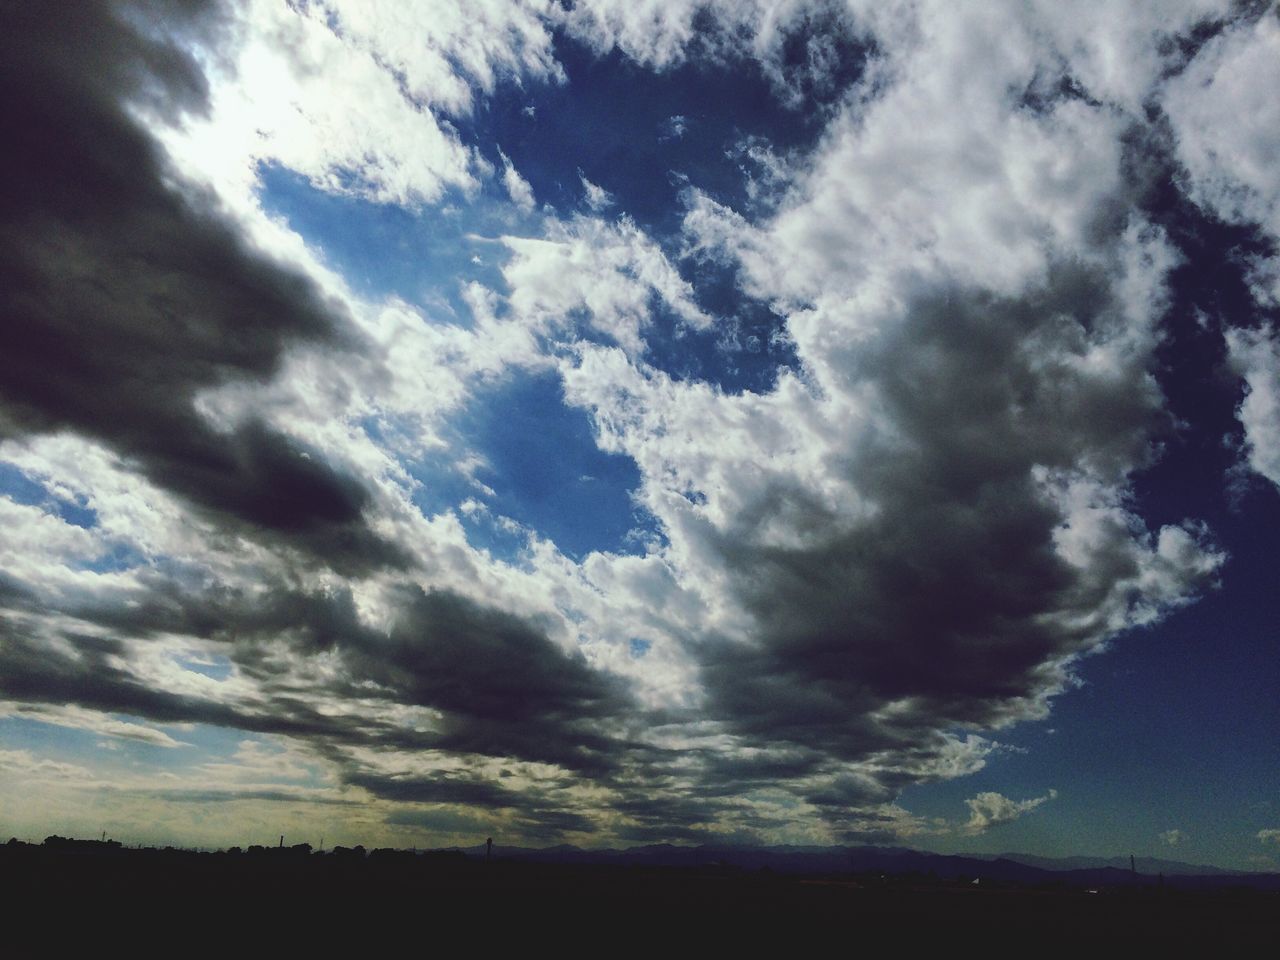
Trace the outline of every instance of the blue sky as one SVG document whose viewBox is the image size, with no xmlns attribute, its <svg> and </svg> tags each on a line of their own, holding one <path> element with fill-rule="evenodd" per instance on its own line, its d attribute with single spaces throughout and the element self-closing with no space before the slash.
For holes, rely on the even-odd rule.
<svg viewBox="0 0 1280 960">
<path fill-rule="evenodd" d="M 0 833 L 60 832 L 219 847 L 280 833 L 370 845 L 471 843 L 476 829 L 511 843 L 894 843 L 944 851 L 1153 855 L 1243 869 L 1277 869 L 1279 676 L 1273 558 L 1280 535 L 1280 182 L 1273 169 L 1280 119 L 1265 78 L 1280 80 L 1280 17 L 1268 6 L 1104 7 L 1092 19 L 1018 3 L 1001 10 L 809 0 L 624 4 L 254 2 L 148 22 L 127 1 L 85 5 L 83 30 L 32 14 L 17 32 L 49 58 L 9 57 L 6 110 L 29 135 L 3 171 L 11 186 L 0 253 L 14 325 L 0 345 L 0 503 L 10 536 L 0 555 Z"/>
</svg>

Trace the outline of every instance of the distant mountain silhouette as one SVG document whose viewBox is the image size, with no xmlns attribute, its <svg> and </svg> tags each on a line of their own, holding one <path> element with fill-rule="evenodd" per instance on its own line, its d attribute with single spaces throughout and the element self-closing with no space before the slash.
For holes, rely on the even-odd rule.
<svg viewBox="0 0 1280 960">
<path fill-rule="evenodd" d="M 1015 853 L 1003 853 L 992 857 L 992 859 L 1005 859 L 1051 871 L 1068 871 L 1113 868 L 1127 871 L 1130 865 L 1128 856 L 1103 857 L 1099 856 L 1072 856 L 1059 858 L 1045 857 Z M 1151 857 L 1136 857 L 1136 869 L 1140 874 L 1174 876 L 1199 876 L 1232 875 L 1240 872 L 1209 866 Z"/>
<path fill-rule="evenodd" d="M 689 846 L 657 844 L 615 849 L 586 849 L 564 844 L 546 848 L 493 846 L 493 857 L 542 863 L 667 867 L 719 866 L 742 870 L 767 870 L 791 874 L 837 874 L 881 872 L 896 875 L 915 873 L 946 879 L 966 878 L 1024 884 L 1061 882 L 1081 886 L 1097 884 L 1111 886 L 1157 882 L 1161 876 L 1182 886 L 1209 885 L 1256 880 L 1263 886 L 1280 885 L 1280 875 L 1229 870 L 1155 858 L 1137 858 L 1137 877 L 1130 872 L 1128 856 L 1108 857 L 1079 856 L 1055 858 L 1013 853 L 993 855 L 946 855 L 893 846 L 771 846 L 711 845 Z M 484 856 L 484 845 L 454 849 L 472 856 Z"/>
</svg>

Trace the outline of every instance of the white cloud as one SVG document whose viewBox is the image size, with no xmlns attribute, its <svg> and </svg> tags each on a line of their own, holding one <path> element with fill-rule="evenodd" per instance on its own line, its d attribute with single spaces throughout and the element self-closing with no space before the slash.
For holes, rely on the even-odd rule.
<svg viewBox="0 0 1280 960">
<path fill-rule="evenodd" d="M 12 783 L 31 781 L 59 781 L 89 786 L 95 781 L 92 773 L 83 766 L 40 757 L 27 750 L 10 750 L 0 749 L 0 770 L 8 771 L 13 777 Z"/>
<path fill-rule="evenodd" d="M 633 356 L 644 351 L 642 329 L 649 324 L 653 297 L 693 328 L 707 327 L 712 321 L 694 302 L 693 291 L 657 245 L 625 216 L 614 223 L 580 215 L 566 222 L 550 223 L 543 238 L 504 236 L 501 241 L 514 253 L 502 272 L 511 289 L 508 302 L 517 316 L 544 329 L 563 323 L 575 310 L 585 311 L 593 328 L 611 337 Z"/>
<path fill-rule="evenodd" d="M 1257 839 L 1264 844 L 1272 843 L 1280 845 L 1280 829 L 1270 828 L 1259 830 L 1256 835 Z"/>
<path fill-rule="evenodd" d="M 552 37 L 546 21 L 552 5 L 545 0 L 524 0 L 518 4 L 501 0 L 431 0 L 430 4 L 400 2 L 396 0 L 321 0 L 319 10 L 334 16 L 339 34 L 355 46 L 369 51 L 401 77 L 411 98 L 460 113 L 472 109 L 476 93 L 490 94 L 503 77 L 519 82 L 527 77 L 562 81 L 564 73 L 552 54 Z"/>
<path fill-rule="evenodd" d="M 268 0 L 250 0 L 237 27 L 240 40 L 229 61 L 210 61 L 212 110 L 207 120 L 191 121 L 185 130 L 167 135 L 170 148 L 188 175 L 198 171 L 215 183 L 234 183 L 244 193 L 259 163 L 279 164 L 304 176 L 315 186 L 327 191 L 405 205 L 434 202 L 450 187 L 471 191 L 477 184 L 471 156 L 451 129 L 439 121 L 428 104 L 414 102 L 376 50 L 351 42 L 335 31 L 322 5 L 280 5 Z"/>
<path fill-rule="evenodd" d="M 502 181 L 513 203 L 524 212 L 530 212 L 536 207 L 536 201 L 530 184 L 521 176 L 505 153 L 499 152 L 503 166 Z"/>
<path fill-rule="evenodd" d="M 660 125 L 660 140 L 678 140 L 682 138 L 688 127 L 689 120 L 683 115 L 672 115 Z"/>
<path fill-rule="evenodd" d="M 1280 153 L 1280 103 L 1272 93 L 1280 84 L 1280 19 L 1274 7 L 1256 17 L 1232 25 L 1205 45 L 1185 71 L 1169 82 L 1161 101 L 1175 132 L 1179 158 L 1186 168 L 1190 195 L 1210 211 L 1226 221 L 1258 224 L 1273 240 L 1280 240 L 1280 177 L 1274 160 Z M 1280 301 L 1280 263 L 1257 263 L 1255 293 L 1265 301 Z"/>
<path fill-rule="evenodd" d="M 1254 471 L 1280 487 L 1280 338 L 1265 331 L 1227 330 L 1226 335 L 1230 364 L 1243 379 L 1245 395 L 1238 409 L 1238 416 L 1245 432 L 1246 452 L 1249 465 Z"/>
<path fill-rule="evenodd" d="M 1174 828 L 1160 833 L 1159 837 L 1162 843 L 1168 846 L 1178 846 L 1188 838 L 1182 830 Z"/>
<path fill-rule="evenodd" d="M 579 171 L 580 180 L 584 191 L 586 204 L 594 212 L 598 213 L 614 204 L 614 197 L 602 187 L 590 181 Z"/>
<path fill-rule="evenodd" d="M 640 0 L 631 3 L 613 2 L 571 4 L 562 14 L 563 23 L 571 32 L 603 54 L 616 45 L 633 59 L 658 68 L 666 67 L 683 59 L 687 47 L 694 38 L 693 19 L 698 10 L 706 5 L 699 0 Z"/>
<path fill-rule="evenodd" d="M 1012 822 L 1057 796 L 1057 791 L 1052 789 L 1042 796 L 1020 801 L 1013 801 L 997 792 L 983 792 L 965 801 L 970 811 L 970 817 L 963 828 L 964 832 L 973 835 L 984 833 L 990 828 Z"/>
<path fill-rule="evenodd" d="M 17 704 L 0 702 L 0 717 L 9 718 L 16 717 L 74 729 L 83 730 L 109 737 L 139 742 L 158 747 L 173 748 L 187 745 L 155 727 L 130 721 L 121 720 L 106 714 L 69 705 L 55 706 L 49 705 L 21 706 Z"/>
</svg>

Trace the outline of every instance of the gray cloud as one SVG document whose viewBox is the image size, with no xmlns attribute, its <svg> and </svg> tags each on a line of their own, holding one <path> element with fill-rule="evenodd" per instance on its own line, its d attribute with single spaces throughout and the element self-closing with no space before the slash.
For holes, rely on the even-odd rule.
<svg viewBox="0 0 1280 960">
<path fill-rule="evenodd" d="M 1122 376 L 1081 374 L 1073 363 L 1089 346 L 1090 333 L 1114 322 L 1115 303 L 1106 276 L 1070 267 L 1021 298 L 999 298 L 958 288 L 922 293 L 909 303 L 901 328 L 841 360 L 850 379 L 876 384 L 889 430 L 848 457 L 846 475 L 876 507 L 873 517 L 851 527 L 805 487 L 778 478 L 729 529 L 709 540 L 731 575 L 734 592 L 759 625 L 754 642 L 714 641 L 697 648 L 713 712 L 750 743 L 789 752 L 816 750 L 838 761 L 855 762 L 927 746 L 937 730 L 990 727 L 1028 711 L 1062 684 L 1061 664 L 1093 647 L 1111 628 L 1102 617 L 1118 584 L 1136 581 L 1146 560 L 1120 517 L 1103 527 L 1088 567 L 1076 567 L 1063 556 L 1055 539 L 1068 519 L 1065 507 L 1049 499 L 1036 471 L 1092 468 L 1112 478 L 1145 457 L 1146 442 L 1162 421 L 1159 397 L 1139 360 Z M 762 542 L 758 525 L 782 516 L 792 529 L 816 532 L 794 548 Z M 1183 588 L 1202 586 L 1193 573 Z"/>
<path fill-rule="evenodd" d="M 541 761 L 583 772 L 601 773 L 612 765 L 613 741 L 606 728 L 629 710 L 632 701 L 619 680 L 588 666 L 581 654 L 562 651 L 537 626 L 496 608 L 484 606 L 453 592 L 404 587 L 395 595 L 396 615 L 388 631 L 376 631 L 359 622 L 350 593 L 302 594 L 282 588 L 271 592 L 261 604 L 231 605 L 218 614 L 220 625 L 214 634 L 238 638 L 231 656 L 270 691 L 275 683 L 287 684 L 290 677 L 262 655 L 264 648 L 245 640 L 285 638 L 301 658 L 330 650 L 342 658 L 342 679 L 315 693 L 337 697 L 371 697 L 393 703 L 433 708 L 443 715 L 438 730 L 412 737 L 419 745 L 463 753 Z"/>
<path fill-rule="evenodd" d="M 0 312 L 0 438 L 67 429 L 105 442 L 137 464 L 147 477 L 224 523 L 325 557 L 334 567 L 351 569 L 400 560 L 398 552 L 369 531 L 361 516 L 369 497 L 361 483 L 329 466 L 320 454 L 252 419 L 222 433 L 200 416 L 192 405 L 198 393 L 230 382 L 266 382 L 276 371 L 290 343 L 341 342 L 340 311 L 308 279 L 252 250 L 218 210 L 216 200 L 183 183 L 129 109 L 137 105 L 173 119 L 205 108 L 205 78 L 187 48 L 195 41 L 215 50 L 223 13 L 219 4 L 85 3 L 52 15 L 35 5 L 11 5 L 0 45 L 0 115 L 10 143 L 0 159 Z"/>
<path fill-rule="evenodd" d="M 133 672 L 127 664 L 129 652 L 122 640 L 75 632 L 50 635 L 29 622 L 19 623 L 11 616 L 0 616 L 0 696 L 17 702 L 73 705 L 103 712 L 128 714 L 162 723 L 195 722 L 255 732 L 362 742 L 375 736 L 369 729 L 352 727 L 315 709 L 315 705 L 294 697 L 280 696 L 263 706 L 226 703 L 159 688 Z"/>
<path fill-rule="evenodd" d="M 512 791 L 478 775 L 421 776 L 379 773 L 351 761 L 343 749 L 359 745 L 387 751 L 430 751 L 554 764 L 576 775 L 606 776 L 628 747 L 616 731 L 635 706 L 618 679 L 588 666 L 581 655 L 564 652 L 532 623 L 449 592 L 401 588 L 395 619 L 387 630 L 375 630 L 359 620 L 350 592 L 302 593 L 281 584 L 252 597 L 226 589 L 196 591 L 157 577 L 139 602 L 78 608 L 75 613 L 86 630 L 56 629 L 47 621 L 18 622 L 19 610 L 0 621 L 0 696 L 20 702 L 65 704 L 144 717 L 160 722 L 194 722 L 300 738 L 339 764 L 344 780 L 385 799 L 417 803 L 453 803 L 519 811 L 541 830 L 551 830 L 553 805 L 527 792 Z M 171 692 L 142 679 L 130 665 L 135 653 L 121 635 L 146 644 L 173 632 L 225 644 L 226 654 L 256 686 L 251 701 L 220 701 Z M 439 718 L 433 729 L 417 729 L 376 714 L 326 709 L 351 700 L 380 702 L 389 707 L 427 707 Z M 319 654 L 337 658 L 341 666 L 328 680 L 307 676 L 307 666 Z"/>
</svg>

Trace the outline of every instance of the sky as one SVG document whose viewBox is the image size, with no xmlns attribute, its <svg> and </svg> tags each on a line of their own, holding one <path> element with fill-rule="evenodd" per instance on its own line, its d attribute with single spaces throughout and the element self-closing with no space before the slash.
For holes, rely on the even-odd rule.
<svg viewBox="0 0 1280 960">
<path fill-rule="evenodd" d="M 276 841 L 425 847 L 477 843 L 619 847 L 646 843 L 893 844 L 943 852 L 1159 856 L 1238 869 L 1280 869 L 1280 263 L 1280 15 L 1269 3 L 861 2 L 857 0 L 238 0 L 87 0 L 74 6 L 6 5 L 0 50 L 0 577 L 0 836 L 59 834 L 213 848 Z"/>
</svg>

